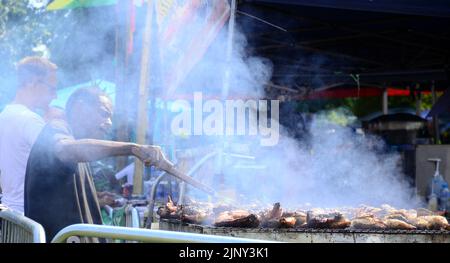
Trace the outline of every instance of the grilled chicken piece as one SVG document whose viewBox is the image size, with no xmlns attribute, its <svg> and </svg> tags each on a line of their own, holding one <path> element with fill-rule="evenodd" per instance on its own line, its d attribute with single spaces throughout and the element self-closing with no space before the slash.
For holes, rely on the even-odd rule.
<svg viewBox="0 0 450 263">
<path fill-rule="evenodd" d="M 170 211 L 167 207 L 159 207 L 157 211 L 157 214 L 161 217 L 159 218 L 170 219 L 177 219 L 177 220 L 181 219 L 181 214 L 182 216 L 181 210 L 174 211 Z"/>
<path fill-rule="evenodd" d="M 294 211 L 296 212 L 283 212 L 282 216 L 280 217 L 284 218 L 289 217 L 294 217 L 296 221 L 295 226 L 296 227 L 300 227 L 306 224 L 307 214 L 304 212 L 298 211 Z"/>
<path fill-rule="evenodd" d="M 159 207 L 157 213 L 161 218 L 172 219 L 181 219 L 181 207 L 178 207 L 173 201 L 171 197 L 172 196 L 168 196 L 168 200 L 165 206 L 163 207 Z"/>
<path fill-rule="evenodd" d="M 294 217 L 282 217 L 279 221 L 279 223 L 281 228 L 293 228 L 296 224 L 296 218 Z"/>
<path fill-rule="evenodd" d="M 415 230 L 416 228 L 416 227 L 404 221 L 397 219 L 387 219 L 383 221 L 383 222 L 389 230 L 390 229 L 394 229 L 409 230 Z"/>
<path fill-rule="evenodd" d="M 421 217 L 418 217 L 412 220 L 411 219 L 411 224 L 415 226 L 418 229 L 423 230 L 427 229 L 429 224 L 428 220 L 424 219 L 421 215 Z"/>
<path fill-rule="evenodd" d="M 307 214 L 303 212 L 296 212 L 293 216 L 295 217 L 296 221 L 296 222 L 295 226 L 297 227 L 301 227 L 306 225 L 307 221 Z"/>
<path fill-rule="evenodd" d="M 351 222 L 351 223 L 350 227 L 356 229 L 385 229 L 386 227 L 385 223 L 384 223 L 380 220 L 372 216 L 365 216 L 367 217 L 362 217 L 353 219 Z"/>
<path fill-rule="evenodd" d="M 404 216 L 407 220 L 411 220 L 417 217 L 417 211 L 412 209 L 410 210 L 409 210 L 402 209 L 398 210 L 398 213 Z"/>
<path fill-rule="evenodd" d="M 426 216 L 431 216 L 435 214 L 431 211 L 427 209 L 423 208 L 418 208 L 417 211 L 417 217 Z"/>
<path fill-rule="evenodd" d="M 171 196 L 168 196 L 168 201 L 164 207 L 159 207 L 157 213 L 161 218 L 168 219 L 173 219 L 180 220 L 184 222 L 195 224 L 202 224 L 210 217 L 211 213 L 210 207 L 206 206 L 206 207 L 200 204 L 193 204 L 184 206 L 182 205 L 176 205 L 172 200 Z"/>
<path fill-rule="evenodd" d="M 211 218 L 211 210 L 206 209 L 202 207 L 190 206 L 183 206 L 181 210 L 181 220 L 188 223 L 195 224 L 201 224 L 205 223 L 208 218 Z"/>
<path fill-rule="evenodd" d="M 307 214 L 307 227 L 315 228 L 336 229 L 342 229 L 346 228 L 350 226 L 351 222 L 344 217 L 341 213 L 335 212 L 336 213 L 322 214 L 316 215 L 311 211 L 310 210 Z"/>
<path fill-rule="evenodd" d="M 260 214 L 261 222 L 261 227 L 268 228 L 278 228 L 281 226 L 280 223 L 281 218 L 283 214 L 283 212 L 280 203 L 276 202 L 278 203 L 275 203 L 272 209 L 272 210 L 264 212 Z"/>
<path fill-rule="evenodd" d="M 424 226 L 423 221 L 424 221 L 428 222 L 425 225 L 425 229 L 432 230 L 438 230 L 447 229 L 449 225 L 447 219 L 444 217 L 442 216 L 431 215 L 427 216 L 421 216 L 416 219 L 420 220 L 424 220 L 422 221 L 421 222 L 421 227 L 423 227 Z"/>
<path fill-rule="evenodd" d="M 216 217 L 216 221 L 231 221 L 240 218 L 245 217 L 250 215 L 251 214 L 247 211 L 241 210 L 235 210 L 233 211 L 227 211 L 219 213 L 220 214 Z"/>
<path fill-rule="evenodd" d="M 410 222 L 407 218 L 400 214 L 393 214 L 385 216 L 383 220 L 385 221 L 388 220 L 393 219 L 402 221 L 408 223 Z"/>
<path fill-rule="evenodd" d="M 178 209 L 177 205 L 174 203 L 170 195 L 168 197 L 168 202 L 166 203 L 166 207 L 168 210 L 169 211 L 172 213 L 172 212 L 176 212 Z"/>
<path fill-rule="evenodd" d="M 345 218 L 343 218 L 337 221 L 332 222 L 330 226 L 330 229 L 344 229 L 350 227 L 351 223 L 351 221 Z"/>
<path fill-rule="evenodd" d="M 229 213 L 233 219 L 237 219 L 249 216 L 250 214 L 251 213 L 245 210 L 234 210 L 230 212 Z"/>
<path fill-rule="evenodd" d="M 184 222 L 194 224 L 200 224 L 204 223 L 208 216 L 207 214 L 203 212 L 198 212 L 200 213 L 192 214 L 184 214 L 184 212 L 181 216 L 181 220 Z"/>
<path fill-rule="evenodd" d="M 268 217 L 268 219 L 277 219 L 281 218 L 282 214 L 282 210 L 281 206 L 279 202 L 278 202 L 274 204 L 273 208 L 269 214 Z"/>
<path fill-rule="evenodd" d="M 356 212 L 355 217 L 363 217 L 370 216 L 381 217 L 387 214 L 388 213 L 386 209 L 390 209 L 390 206 L 389 208 L 387 207 L 382 208 L 367 206 L 363 206 L 359 208 L 357 214 Z"/>
<path fill-rule="evenodd" d="M 251 215 L 248 211 L 240 210 L 236 210 L 232 211 L 229 211 L 223 212 L 218 215 L 215 220 L 214 225 L 220 227 L 258 227 L 260 222 L 256 215 L 252 214 Z"/>
<path fill-rule="evenodd" d="M 279 227 L 285 227 L 286 225 L 285 223 L 286 219 L 291 217 L 294 219 L 288 219 L 288 221 L 291 220 L 295 219 L 295 222 L 293 226 L 291 227 L 301 227 L 305 225 L 306 223 L 306 214 L 305 212 L 301 212 L 295 211 L 297 212 L 283 212 L 282 216 L 281 214 L 281 218 L 282 219 L 278 220 L 279 225 L 280 223 Z"/>
</svg>

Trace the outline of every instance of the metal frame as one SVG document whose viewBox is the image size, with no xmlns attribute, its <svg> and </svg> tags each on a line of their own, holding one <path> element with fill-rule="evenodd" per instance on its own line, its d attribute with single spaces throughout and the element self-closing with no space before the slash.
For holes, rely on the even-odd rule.
<svg viewBox="0 0 450 263">
<path fill-rule="evenodd" d="M 201 233 L 211 235 L 229 236 L 245 238 L 252 238 L 282 242 L 309 243 L 450 243 L 450 231 L 438 230 L 392 230 L 346 229 L 325 229 L 303 228 L 248 228 L 226 227 L 219 227 L 182 223 L 177 220 L 161 220 L 158 227 L 162 230 L 178 231 L 189 233 Z"/>
<path fill-rule="evenodd" d="M 0 239 L 0 243 L 46 243 L 45 233 L 42 225 L 19 213 L 11 210 L 4 210 L 0 212 L 1 230 Z"/>
<path fill-rule="evenodd" d="M 126 227 L 136 228 L 140 228 L 140 222 L 138 213 L 136 208 L 135 208 L 131 205 L 127 205 L 127 206 L 125 209 L 125 223 Z"/>
<path fill-rule="evenodd" d="M 120 227 L 88 224 L 75 224 L 67 227 L 58 232 L 56 236 L 53 238 L 52 243 L 64 243 L 71 240 L 74 237 L 87 237 L 112 239 L 116 239 L 130 241 L 135 241 L 149 243 L 266 243 L 271 241 L 249 239 L 199 234 L 186 233 L 160 230 L 141 229 L 124 227 Z"/>
</svg>

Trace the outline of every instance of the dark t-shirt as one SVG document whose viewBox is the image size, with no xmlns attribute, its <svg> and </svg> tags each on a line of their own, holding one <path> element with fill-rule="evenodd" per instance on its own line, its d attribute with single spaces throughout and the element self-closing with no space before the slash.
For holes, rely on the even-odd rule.
<svg viewBox="0 0 450 263">
<path fill-rule="evenodd" d="M 71 136 L 64 125 L 51 124 L 47 124 L 41 132 L 32 148 L 28 160 L 25 179 L 25 198 L 24 202 L 25 216 L 29 217 L 42 225 L 46 233 L 47 242 L 50 242 L 53 237 L 63 228 L 72 224 L 83 223 L 87 223 L 102 224 L 100 212 L 95 190 L 93 185 L 91 176 L 86 172 L 80 172 L 80 170 L 89 171 L 88 166 L 84 164 L 62 162 L 56 157 L 55 147 L 56 141 Z M 82 164 L 84 168 L 80 168 Z"/>
</svg>

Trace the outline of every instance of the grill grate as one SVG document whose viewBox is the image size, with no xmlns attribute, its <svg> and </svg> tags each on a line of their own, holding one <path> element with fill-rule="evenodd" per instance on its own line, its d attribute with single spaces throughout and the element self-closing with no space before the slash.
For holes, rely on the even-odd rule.
<svg viewBox="0 0 450 263">
<path fill-rule="evenodd" d="M 257 232 L 274 232 L 272 231 L 281 232 L 308 233 L 346 233 L 383 234 L 397 234 L 426 235 L 450 235 L 450 231 L 444 230 L 405 230 L 385 229 L 381 230 L 375 229 L 330 229 L 308 228 L 247 228 L 225 227 L 217 227 L 209 225 L 202 225 L 186 223 L 178 220 L 170 219 L 163 219 L 160 221 L 164 221 L 172 224 L 176 224 L 194 228 L 223 230 L 232 231 L 247 231 L 251 230 Z"/>
<path fill-rule="evenodd" d="M 160 219 L 160 229 L 176 231 L 240 237 L 289 242 L 314 243 L 363 243 L 367 242 L 384 243 L 450 243 L 450 231 L 442 230 L 397 230 L 387 229 L 383 230 L 355 229 L 333 229 L 299 228 L 244 228 L 222 227 L 217 227 L 209 225 L 201 225 L 185 223 L 178 220 L 170 219 Z"/>
</svg>

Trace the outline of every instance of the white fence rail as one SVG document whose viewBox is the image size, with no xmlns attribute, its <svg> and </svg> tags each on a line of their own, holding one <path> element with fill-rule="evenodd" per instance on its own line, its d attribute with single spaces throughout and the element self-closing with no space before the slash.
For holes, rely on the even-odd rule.
<svg viewBox="0 0 450 263">
<path fill-rule="evenodd" d="M 1 230 L 0 239 L 0 243 L 45 243 L 45 233 L 43 227 L 38 223 L 26 217 L 19 213 L 15 212 L 11 210 L 2 210 L 0 213 Z"/>
<path fill-rule="evenodd" d="M 190 233 L 179 232 L 159 230 L 142 229 L 125 227 L 85 224 L 74 224 L 63 229 L 53 238 L 52 243 L 64 243 L 69 242 L 72 240 L 79 240 L 82 238 L 93 238 L 112 239 L 150 243 L 266 243 L 272 241 L 267 241 L 250 239 L 229 237 L 213 235 L 196 234 Z"/>
</svg>

